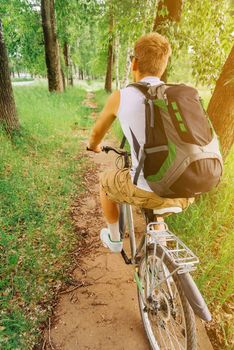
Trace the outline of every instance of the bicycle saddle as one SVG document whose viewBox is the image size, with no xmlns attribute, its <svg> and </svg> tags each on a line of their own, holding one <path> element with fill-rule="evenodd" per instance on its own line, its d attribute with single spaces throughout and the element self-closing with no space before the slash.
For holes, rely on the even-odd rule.
<svg viewBox="0 0 234 350">
<path fill-rule="evenodd" d="M 168 208 L 154 209 L 153 208 L 153 213 L 156 215 L 163 215 L 169 213 L 178 213 L 182 212 L 182 208 L 180 207 L 166 207 Z"/>
</svg>

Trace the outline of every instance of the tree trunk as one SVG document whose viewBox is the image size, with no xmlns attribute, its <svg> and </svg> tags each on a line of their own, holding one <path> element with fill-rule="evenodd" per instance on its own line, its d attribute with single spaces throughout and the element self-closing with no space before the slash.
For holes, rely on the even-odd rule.
<svg viewBox="0 0 234 350">
<path fill-rule="evenodd" d="M 165 25 L 168 21 L 173 22 L 178 24 L 180 21 L 182 12 L 183 0 L 160 0 L 158 4 L 157 13 L 155 20 L 154 19 L 153 31 L 157 31 L 159 34 L 164 35 L 166 36 L 167 32 L 167 29 Z M 161 78 L 164 82 L 167 82 L 168 74 L 167 68 Z M 167 9 L 167 14 L 163 15 L 164 9 Z"/>
<path fill-rule="evenodd" d="M 112 39 L 110 39 L 108 49 L 108 54 L 107 67 L 105 83 L 105 89 L 107 92 L 111 92 L 112 90 L 112 78 L 113 60 L 113 50 Z"/>
<path fill-rule="evenodd" d="M 64 60 L 66 68 L 67 84 L 73 86 L 73 79 L 72 64 L 70 56 L 70 49 L 68 44 L 65 40 L 64 44 L 63 49 Z"/>
<path fill-rule="evenodd" d="M 183 0 L 160 0 L 158 4 L 157 14 L 154 23 L 153 27 L 153 31 L 157 31 L 159 33 L 163 35 L 166 34 L 163 27 L 165 22 L 169 20 L 169 21 L 179 23 L 181 18 L 182 10 Z M 163 15 L 163 9 L 166 8 L 167 10 L 167 14 Z"/>
<path fill-rule="evenodd" d="M 64 72 L 64 71 L 61 67 L 61 72 L 63 87 L 63 91 L 65 91 L 66 87 L 66 78 Z"/>
<path fill-rule="evenodd" d="M 129 76 L 131 67 L 131 63 L 130 58 L 131 49 L 130 44 L 127 48 L 126 57 L 125 70 L 124 79 L 122 83 L 122 86 L 125 87 L 128 85 L 129 81 Z"/>
<path fill-rule="evenodd" d="M 41 0 L 41 8 L 42 24 L 44 36 L 45 50 L 45 57 L 46 61 L 49 91 L 62 92 L 63 90 L 63 83 L 62 78 L 60 61 L 59 52 L 59 47 L 57 38 L 56 33 L 55 16 L 54 5 L 54 0 Z"/>
<path fill-rule="evenodd" d="M 112 79 L 113 61 L 113 16 L 112 9 L 111 7 L 110 13 L 109 32 L 109 37 L 108 52 L 107 67 L 105 83 L 105 89 L 107 92 L 111 92 L 112 90 Z"/>
<path fill-rule="evenodd" d="M 115 63 L 116 79 L 116 89 L 119 90 L 120 88 L 119 70 L 119 46 L 120 44 L 119 39 L 119 35 L 116 36 L 115 45 Z"/>
<path fill-rule="evenodd" d="M 225 159 L 232 146 L 234 141 L 234 73 L 234 45 L 222 69 L 219 79 L 217 80 L 215 89 L 208 106 L 208 114 L 217 133 L 219 135 L 223 153 Z"/>
<path fill-rule="evenodd" d="M 0 122 L 3 126 L 7 132 L 11 133 L 19 129 L 19 123 L 16 112 L 16 108 L 14 99 L 12 86 L 10 76 L 10 72 L 7 53 L 6 47 L 4 41 L 3 34 L 3 30 L 1 20 L 0 21 L 0 78 Z"/>
</svg>

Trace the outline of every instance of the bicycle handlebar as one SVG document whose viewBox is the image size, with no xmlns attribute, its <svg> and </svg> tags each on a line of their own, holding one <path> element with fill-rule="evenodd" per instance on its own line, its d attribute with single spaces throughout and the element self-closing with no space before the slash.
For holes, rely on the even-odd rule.
<svg viewBox="0 0 234 350">
<path fill-rule="evenodd" d="M 102 152 L 108 153 L 108 152 L 112 151 L 122 156 L 125 156 L 126 154 L 130 156 L 130 153 L 124 150 L 119 149 L 112 147 L 108 146 L 104 146 L 101 148 Z M 86 150 L 89 151 L 93 151 L 93 150 L 87 147 L 86 146 Z"/>
<path fill-rule="evenodd" d="M 124 160 L 123 166 L 120 168 L 129 168 L 131 165 L 131 160 L 130 162 L 131 157 L 131 153 L 125 150 L 119 149 L 113 147 L 107 146 L 103 146 L 101 149 L 101 151 L 107 153 L 111 151 L 112 151 L 119 155 L 119 157 L 117 157 L 117 161 L 116 165 L 118 169 L 118 164 L 117 166 L 118 160 L 119 158 L 123 158 Z M 91 151 L 93 150 L 87 147 L 86 149 L 87 151 Z"/>
<path fill-rule="evenodd" d="M 102 149 L 103 152 L 108 153 L 110 151 L 112 151 L 118 154 L 123 156 L 127 154 L 128 155 L 130 155 L 130 153 L 125 150 L 121 150 L 113 147 L 107 146 L 103 146 Z"/>
</svg>

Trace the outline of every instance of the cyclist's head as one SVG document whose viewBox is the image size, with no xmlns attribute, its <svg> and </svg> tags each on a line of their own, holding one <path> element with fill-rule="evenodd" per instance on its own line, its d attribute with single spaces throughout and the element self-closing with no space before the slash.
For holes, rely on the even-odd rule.
<svg viewBox="0 0 234 350">
<path fill-rule="evenodd" d="M 167 65 L 169 56 L 171 55 L 171 47 L 169 41 L 163 36 L 155 32 L 144 35 L 139 38 L 135 44 L 134 49 L 134 55 L 135 59 L 133 60 L 132 69 L 134 75 L 134 71 L 138 70 L 141 76 L 151 75 L 161 77 Z"/>
</svg>

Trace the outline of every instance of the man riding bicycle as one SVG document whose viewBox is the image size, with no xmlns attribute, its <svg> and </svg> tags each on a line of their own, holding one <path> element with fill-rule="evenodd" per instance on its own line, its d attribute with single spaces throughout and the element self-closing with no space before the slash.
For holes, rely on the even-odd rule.
<svg viewBox="0 0 234 350">
<path fill-rule="evenodd" d="M 171 207 L 180 207 L 184 210 L 191 202 L 191 198 L 163 198 L 154 193 L 145 179 L 142 170 L 135 185 L 133 182 L 139 163 L 139 159 L 136 150 L 145 144 L 145 111 L 144 96 L 141 91 L 132 86 L 129 86 L 118 91 L 114 91 L 108 99 L 99 117 L 92 130 L 87 148 L 97 153 L 101 151 L 100 143 L 103 138 L 114 121 L 116 117 L 118 118 L 123 132 L 127 139 L 131 149 L 131 153 L 132 165 L 131 169 L 109 170 L 101 174 L 100 179 L 101 186 L 100 193 L 100 198 L 104 216 L 107 222 L 108 227 L 101 230 L 100 236 L 103 244 L 113 252 L 121 252 L 123 244 L 120 237 L 119 224 L 119 216 L 118 203 L 125 202 L 142 208 L 155 209 Z M 171 51 L 170 44 L 166 38 L 157 33 L 150 33 L 139 38 L 136 43 L 134 49 L 134 54 L 131 58 L 131 69 L 134 82 L 144 82 L 154 86 L 162 84 L 161 77 L 166 68 Z"/>
</svg>

